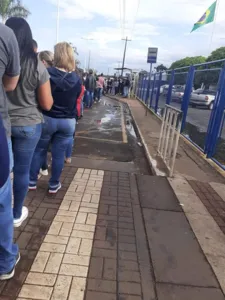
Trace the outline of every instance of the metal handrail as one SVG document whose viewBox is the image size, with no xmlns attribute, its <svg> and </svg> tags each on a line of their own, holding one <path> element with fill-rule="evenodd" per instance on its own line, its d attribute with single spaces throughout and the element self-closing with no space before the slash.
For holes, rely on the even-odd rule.
<svg viewBox="0 0 225 300">
<path fill-rule="evenodd" d="M 169 176 L 172 177 L 173 175 L 175 162 L 178 146 L 181 128 L 182 122 L 182 111 L 178 109 L 166 104 L 163 118 L 161 128 L 159 141 L 158 148 L 158 153 L 162 158 L 166 165 L 169 171 Z"/>
</svg>

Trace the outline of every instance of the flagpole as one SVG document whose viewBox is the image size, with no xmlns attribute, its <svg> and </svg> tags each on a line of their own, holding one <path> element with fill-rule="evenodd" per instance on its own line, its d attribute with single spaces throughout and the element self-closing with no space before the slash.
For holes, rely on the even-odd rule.
<svg viewBox="0 0 225 300">
<path fill-rule="evenodd" d="M 217 16 L 219 4 L 219 0 L 216 0 L 217 4 L 216 2 L 216 7 L 214 19 L 212 30 L 209 44 L 209 50 L 208 48 L 209 55 L 211 54 L 212 46 L 213 39 L 215 28 Z"/>
</svg>

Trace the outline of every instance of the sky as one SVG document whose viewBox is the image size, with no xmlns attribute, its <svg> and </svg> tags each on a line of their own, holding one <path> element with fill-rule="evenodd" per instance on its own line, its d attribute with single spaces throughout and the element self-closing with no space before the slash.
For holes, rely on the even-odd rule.
<svg viewBox="0 0 225 300">
<path fill-rule="evenodd" d="M 79 54 L 77 58 L 81 63 L 81 67 L 87 66 L 88 54 L 90 50 L 91 55 L 90 66 L 100 72 L 114 74 L 114 68 L 122 65 L 124 46 L 123 38 L 127 37 L 132 40 L 127 44 L 127 52 L 125 68 L 149 70 L 147 62 L 147 47 L 158 47 L 158 55 L 157 64 L 163 64 L 169 67 L 175 60 L 190 56 L 200 55 L 208 56 L 212 50 L 225 45 L 225 1 L 219 0 L 216 22 L 205 26 L 190 34 L 193 25 L 213 2 L 213 0 L 99 0 L 59 0 L 60 5 L 59 14 L 59 41 L 65 41 L 73 43 L 77 48 Z M 31 14 L 28 19 L 34 38 L 38 42 L 39 50 L 53 50 L 56 41 L 57 15 L 57 0 L 22 0 L 22 4 L 30 10 Z M 212 40 L 212 32 L 214 32 Z"/>
</svg>

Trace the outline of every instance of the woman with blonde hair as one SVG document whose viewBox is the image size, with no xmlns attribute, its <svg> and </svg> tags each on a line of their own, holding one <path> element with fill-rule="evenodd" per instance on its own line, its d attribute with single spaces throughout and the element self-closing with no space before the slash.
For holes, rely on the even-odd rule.
<svg viewBox="0 0 225 300">
<path fill-rule="evenodd" d="M 46 66 L 44 67 L 49 68 L 53 66 L 54 58 L 54 54 L 50 51 L 46 51 L 48 50 L 39 52 L 38 57 L 41 62 L 42 60 L 42 63 Z"/>
<path fill-rule="evenodd" d="M 43 125 L 41 138 L 36 148 L 31 165 L 29 190 L 35 190 L 39 171 L 46 156 L 47 151 L 51 142 L 52 162 L 52 172 L 49 184 L 49 193 L 56 193 L 61 188 L 60 177 L 64 164 L 65 152 L 69 143 L 71 143 L 76 124 L 75 118 L 77 111 L 76 112 L 77 99 L 81 92 L 81 81 L 78 75 L 74 72 L 75 68 L 75 63 L 74 52 L 70 44 L 65 42 L 56 44 L 54 51 L 54 66 L 48 69 L 49 73 L 53 100 L 53 105 L 51 111 L 43 111 L 45 122 Z"/>
</svg>

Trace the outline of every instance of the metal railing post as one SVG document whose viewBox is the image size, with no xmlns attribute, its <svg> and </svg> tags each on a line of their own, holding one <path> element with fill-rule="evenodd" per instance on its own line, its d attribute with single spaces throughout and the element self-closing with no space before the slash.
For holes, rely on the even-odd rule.
<svg viewBox="0 0 225 300">
<path fill-rule="evenodd" d="M 144 79 L 143 81 L 144 75 L 142 75 L 141 82 L 140 94 L 139 97 L 141 101 L 141 98 L 142 92 L 143 86 Z"/>
<path fill-rule="evenodd" d="M 214 105 L 214 110 L 213 108 L 214 113 L 213 120 L 211 125 L 212 127 L 211 132 L 211 136 L 207 154 L 207 158 L 211 158 L 214 154 L 216 149 L 217 141 L 221 127 L 221 123 L 223 119 L 225 104 L 225 69 L 223 69 L 223 73 L 221 77 L 221 90 L 217 93 Z"/>
<path fill-rule="evenodd" d="M 194 66 L 190 66 L 188 74 L 185 88 L 184 95 L 182 100 L 181 109 L 183 113 L 183 118 L 181 128 L 181 132 L 183 131 L 185 126 L 188 109 L 189 106 L 190 96 L 192 92 L 194 76 L 195 72 L 195 68 Z"/>
<path fill-rule="evenodd" d="M 141 99 L 143 102 L 143 98 L 145 89 L 145 76 L 143 76 L 143 81 L 142 88 Z"/>
<path fill-rule="evenodd" d="M 136 75 L 139 77 L 136 78 L 136 82 L 134 79 L 135 84 L 134 82 L 135 85 L 134 90 L 134 94 L 135 98 L 138 98 L 139 87 L 140 79 L 139 75 Z"/>
<path fill-rule="evenodd" d="M 158 111 L 158 104 L 160 95 L 160 91 L 162 76 L 162 72 L 160 72 L 159 75 L 158 86 L 156 96 L 155 111 L 156 114 Z"/>
<path fill-rule="evenodd" d="M 171 74 L 171 78 L 170 81 L 167 95 L 166 104 L 167 104 L 169 105 L 171 101 L 172 92 L 172 88 L 174 83 L 175 74 L 175 70 L 172 70 Z"/>
<path fill-rule="evenodd" d="M 147 89 L 145 100 L 145 103 L 148 107 L 148 101 L 149 103 L 148 99 L 149 101 L 150 86 L 150 82 L 151 78 L 150 79 L 151 75 L 149 75 Z"/>
<path fill-rule="evenodd" d="M 151 93 L 150 105 L 150 109 L 152 107 L 152 103 L 153 99 L 154 91 L 156 79 L 156 74 L 154 74 L 154 79 Z"/>
<path fill-rule="evenodd" d="M 169 171 L 169 176 L 172 177 L 173 175 L 175 162 L 177 151 L 180 134 L 181 125 L 182 119 L 182 112 L 174 107 L 171 106 L 166 104 L 162 123 L 161 128 L 159 141 L 158 148 L 158 152 L 160 156 L 161 156 L 167 167 Z"/>
<path fill-rule="evenodd" d="M 210 148 L 213 131 L 214 123 L 215 125 L 216 113 L 216 106 L 215 104 L 211 113 L 209 123 L 208 125 L 206 139 L 205 138 L 204 152 L 208 157 L 208 152 Z M 220 94 L 223 87 L 223 81 L 225 70 L 225 68 L 222 68 L 220 74 L 218 84 L 218 86 L 217 93 L 215 97 L 215 102 L 213 103 L 217 102 L 217 100 Z"/>
</svg>

